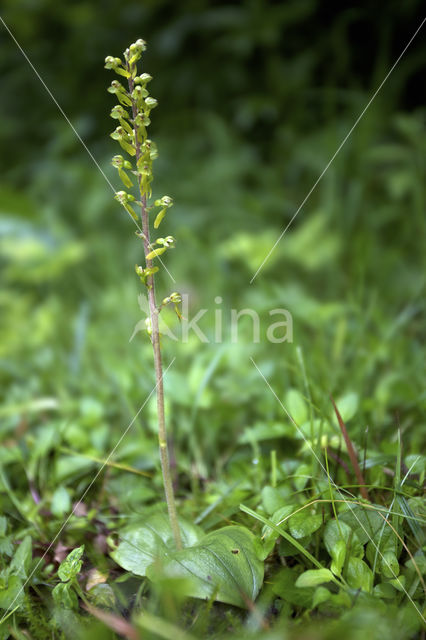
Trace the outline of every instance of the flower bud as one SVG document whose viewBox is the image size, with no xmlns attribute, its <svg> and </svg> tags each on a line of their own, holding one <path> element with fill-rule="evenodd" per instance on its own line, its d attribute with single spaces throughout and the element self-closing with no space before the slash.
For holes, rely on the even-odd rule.
<svg viewBox="0 0 426 640">
<path fill-rule="evenodd" d="M 109 69 L 113 69 L 115 66 L 115 58 L 111 56 L 107 56 L 105 59 L 105 67 L 103 68 Z"/>
<path fill-rule="evenodd" d="M 154 108 L 158 105 L 158 101 L 156 99 L 149 96 L 145 100 L 145 104 L 148 108 L 150 110 Z"/>
<path fill-rule="evenodd" d="M 124 127 L 119 126 L 109 135 L 115 140 L 120 140 L 125 136 L 125 132 L 123 128 Z"/>
<path fill-rule="evenodd" d="M 116 192 L 114 197 L 119 203 L 123 205 L 128 203 L 129 201 L 133 201 L 135 200 L 134 196 L 131 195 L 124 191 L 120 191 Z"/>
<path fill-rule="evenodd" d="M 111 86 L 107 89 L 110 93 L 114 94 L 121 93 L 125 93 L 125 89 L 124 88 L 120 82 L 116 80 L 111 81 Z"/>
<path fill-rule="evenodd" d="M 138 113 L 134 119 L 134 123 L 136 127 L 145 126 L 149 126 L 150 122 L 150 119 L 146 116 L 147 115 L 142 113 Z"/>
<path fill-rule="evenodd" d="M 163 196 L 161 199 L 157 199 L 154 204 L 156 206 L 167 207 L 169 207 L 173 206 L 173 200 L 171 197 L 167 196 Z"/>
<path fill-rule="evenodd" d="M 138 39 L 136 42 L 130 45 L 129 50 L 130 54 L 133 55 L 136 53 L 141 52 L 146 50 L 146 42 L 142 39 Z"/>
<path fill-rule="evenodd" d="M 105 64 L 104 68 L 109 69 L 116 70 L 117 68 L 118 67 L 122 66 L 122 62 L 120 58 L 118 58 L 111 56 L 107 56 L 105 59 Z"/>
<path fill-rule="evenodd" d="M 117 155 L 113 157 L 111 162 L 112 166 L 116 167 L 117 168 L 122 168 L 124 164 L 124 161 L 123 156 L 119 155 Z"/>
<path fill-rule="evenodd" d="M 133 90 L 132 95 L 132 96 L 136 101 L 141 100 L 149 95 L 147 90 L 143 87 L 140 85 L 136 85 Z"/>
<path fill-rule="evenodd" d="M 134 79 L 134 83 L 137 84 L 141 84 L 145 85 L 152 80 L 152 76 L 151 75 L 147 73 L 144 73 L 139 76 L 136 76 Z"/>
<path fill-rule="evenodd" d="M 156 243 L 165 247 L 166 248 L 173 248 L 175 243 L 175 238 L 172 236 L 168 236 L 164 238 L 157 238 Z"/>
<path fill-rule="evenodd" d="M 120 202 L 122 205 L 125 201 L 126 203 L 126 192 L 122 191 L 117 191 L 114 197 L 118 202 Z"/>
<path fill-rule="evenodd" d="M 113 119 L 119 119 L 128 118 L 129 116 L 128 112 L 120 105 L 115 105 L 112 110 L 110 114 Z"/>
</svg>

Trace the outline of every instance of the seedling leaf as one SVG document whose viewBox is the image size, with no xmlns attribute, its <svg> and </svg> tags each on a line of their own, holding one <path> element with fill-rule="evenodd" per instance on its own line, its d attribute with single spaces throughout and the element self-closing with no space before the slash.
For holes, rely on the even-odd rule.
<svg viewBox="0 0 426 640">
<path fill-rule="evenodd" d="M 65 560 L 61 564 L 58 569 L 58 575 L 62 582 L 74 579 L 78 574 L 81 568 L 82 564 L 82 558 L 84 551 L 84 544 L 70 552 Z"/>
<path fill-rule="evenodd" d="M 313 587 L 317 586 L 326 582 L 334 581 L 334 577 L 332 573 L 329 569 L 324 568 L 322 569 L 308 570 L 301 574 L 295 583 L 295 586 L 300 588 L 305 587 Z"/>
</svg>

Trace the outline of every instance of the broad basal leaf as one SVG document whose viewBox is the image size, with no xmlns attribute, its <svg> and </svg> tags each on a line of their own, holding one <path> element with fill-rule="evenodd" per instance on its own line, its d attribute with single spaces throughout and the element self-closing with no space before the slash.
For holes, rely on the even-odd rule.
<svg viewBox="0 0 426 640">
<path fill-rule="evenodd" d="M 131 525 L 120 531 L 119 540 L 119 546 L 111 553 L 111 557 L 123 568 L 140 576 L 145 576 L 147 567 L 157 558 L 162 558 L 169 552 L 175 550 L 175 546 L 168 516 L 162 513 L 156 513 L 145 520 Z M 204 535 L 202 529 L 183 520 L 179 519 L 180 530 L 183 546 L 188 547 L 194 545 Z"/>
<path fill-rule="evenodd" d="M 259 550 L 254 535 L 244 527 L 232 526 L 207 534 L 196 545 L 168 555 L 163 564 L 163 569 L 165 576 L 187 578 L 185 585 L 186 595 L 198 598 L 209 598 L 213 596 L 215 600 L 244 608 L 248 607 L 249 603 L 256 599 L 263 581 L 264 570 L 263 563 L 259 558 Z M 158 575 L 158 567 L 153 565 L 147 571 L 148 577 L 154 582 Z"/>
</svg>

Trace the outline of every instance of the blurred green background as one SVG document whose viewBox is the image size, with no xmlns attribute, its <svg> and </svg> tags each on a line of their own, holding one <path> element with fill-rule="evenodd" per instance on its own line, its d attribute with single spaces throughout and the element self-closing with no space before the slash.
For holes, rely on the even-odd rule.
<svg viewBox="0 0 426 640">
<path fill-rule="evenodd" d="M 114 77 L 102 67 L 106 55 L 117 56 L 139 36 L 148 42 L 143 68 L 154 77 L 149 90 L 160 101 L 149 132 L 161 152 L 155 168 L 154 195 L 170 194 L 176 201 L 163 229 L 177 238 L 177 248 L 166 257 L 176 285 L 162 271 L 158 283 L 163 296 L 175 290 L 191 294 L 192 310 L 210 309 L 200 325 L 213 342 L 204 345 L 193 336 L 187 345 L 164 340 L 165 365 L 177 356 L 166 380 L 170 424 L 181 453 L 180 464 L 190 469 L 194 456 L 206 474 L 218 470 L 248 426 L 286 421 L 281 409 L 249 360 L 252 355 L 281 399 L 290 387 L 306 394 L 305 373 L 317 414 L 330 413 L 329 395 L 357 394 L 357 418 L 349 424 L 354 438 L 361 444 L 368 424 L 370 446 L 394 453 L 398 425 L 408 450 L 419 451 L 426 434 L 420 408 L 424 404 L 422 334 L 425 221 L 425 33 L 421 31 L 252 285 L 248 282 L 423 19 L 421 0 L 330 3 L 308 0 L 224 2 L 152 0 L 117 2 L 2 0 L 2 17 L 115 187 L 121 188 L 109 159 L 120 150 L 108 136 L 116 124 L 108 117 L 114 101 L 106 89 Z M 4 462 L 18 441 L 26 448 L 36 445 L 38 438 L 97 455 L 107 453 L 154 385 L 150 343 L 141 333 L 129 342 L 136 323 L 145 317 L 137 304 L 141 286 L 132 269 L 141 259 L 141 249 L 131 222 L 113 199 L 110 188 L 5 29 L 0 24 L 1 54 L 0 266 L 2 271 L 0 373 L 2 395 L 0 436 L 9 445 Z M 255 308 L 266 322 L 270 308 L 286 307 L 295 320 L 293 344 L 251 344 L 250 322 L 242 323 L 239 344 L 213 344 L 214 297 L 221 295 L 224 318 L 230 309 Z M 151 403 L 134 426 L 133 436 L 124 440 L 116 456 L 142 469 L 157 465 L 155 436 L 137 440 L 155 429 Z M 59 479 L 76 470 L 64 457 L 57 471 Z"/>
</svg>

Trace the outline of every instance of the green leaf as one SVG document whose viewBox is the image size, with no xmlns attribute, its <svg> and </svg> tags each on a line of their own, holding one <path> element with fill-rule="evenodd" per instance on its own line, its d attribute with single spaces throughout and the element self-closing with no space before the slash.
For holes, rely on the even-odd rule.
<svg viewBox="0 0 426 640">
<path fill-rule="evenodd" d="M 366 548 L 366 556 L 374 572 L 376 569 L 376 564 L 379 563 L 379 567 L 378 571 L 381 572 L 381 566 L 383 555 L 389 552 L 393 554 L 396 558 L 398 549 L 397 538 L 391 528 L 390 528 L 383 519 L 380 531 L 376 534 L 375 538 L 369 542 Z M 390 574 L 388 577 L 394 578 L 395 574 Z M 390 571 L 389 566 L 386 570 Z M 388 558 L 392 559 L 392 555 Z"/>
<path fill-rule="evenodd" d="M 389 584 L 399 591 L 405 593 L 406 591 L 406 577 L 403 575 L 401 575 L 396 578 L 389 580 Z"/>
<path fill-rule="evenodd" d="M 277 525 L 270 519 L 265 518 L 265 517 L 258 513 L 257 513 L 245 505 L 240 504 L 240 509 L 244 512 L 250 515 L 264 524 L 267 525 L 281 535 L 286 541 L 292 545 L 315 565 L 319 568 L 322 568 L 322 566 L 318 560 L 299 542 L 288 533 L 287 533 L 282 525 Z"/>
<path fill-rule="evenodd" d="M 175 549 L 174 539 L 168 516 L 162 513 L 156 513 L 143 522 L 134 523 L 120 532 L 119 536 L 120 542 L 118 547 L 110 554 L 117 564 L 139 576 L 145 576 L 147 567 L 156 559 Z M 183 546 L 188 547 L 196 544 L 203 535 L 203 531 L 199 527 L 179 518 L 179 523 Z"/>
<path fill-rule="evenodd" d="M 285 404 L 286 408 L 298 426 L 301 426 L 308 418 L 308 412 L 306 403 L 303 397 L 300 392 L 295 389 L 291 389 L 286 392 L 285 398 Z"/>
<path fill-rule="evenodd" d="M 341 571 L 343 567 L 347 552 L 356 557 L 362 557 L 364 554 L 364 550 L 356 535 L 347 524 L 341 521 L 329 520 L 324 531 L 324 543 L 327 550 L 333 560 L 331 567 L 332 572 L 337 575 L 341 575 Z"/>
<path fill-rule="evenodd" d="M 155 249 L 148 254 L 146 256 L 146 260 L 151 260 L 160 255 L 164 253 L 167 249 L 166 247 L 162 247 Z"/>
<path fill-rule="evenodd" d="M 329 554 L 333 557 L 335 547 L 338 542 L 344 540 L 342 541 L 346 544 L 351 536 L 352 532 L 351 528 L 346 523 L 334 520 L 329 520 L 326 525 L 324 532 L 324 543 L 327 550 Z"/>
<path fill-rule="evenodd" d="M 57 605 L 66 609 L 71 609 L 76 610 L 78 607 L 78 600 L 77 596 L 75 592 L 72 588 L 70 584 L 64 583 L 58 583 L 52 591 L 52 596 L 54 601 Z"/>
<path fill-rule="evenodd" d="M 12 556 L 14 551 L 14 547 L 12 543 L 11 536 L 6 536 L 7 526 L 7 520 L 5 516 L 0 516 L 0 554 L 6 555 L 10 557 Z"/>
<path fill-rule="evenodd" d="M 309 587 L 313 587 L 330 581 L 334 581 L 334 577 L 332 573 L 329 569 L 324 568 L 322 569 L 308 570 L 302 573 L 296 581 L 295 586 L 300 588 Z"/>
<path fill-rule="evenodd" d="M 373 585 L 373 573 L 364 561 L 355 557 L 350 557 L 348 563 L 346 577 L 348 585 L 354 589 L 360 589 L 367 592 L 371 592 Z"/>
<path fill-rule="evenodd" d="M 3 537 L 6 535 L 7 527 L 7 520 L 5 516 L 0 516 L 0 536 Z"/>
<path fill-rule="evenodd" d="M 394 599 L 396 594 L 395 589 L 390 583 L 386 582 L 387 583 L 380 583 L 375 586 L 373 590 L 374 595 L 380 598 L 389 599 Z"/>
<path fill-rule="evenodd" d="M 382 517 L 376 511 L 371 508 L 366 508 L 362 506 L 354 506 L 350 505 L 348 509 L 339 513 L 339 523 L 344 522 L 349 525 L 356 535 L 360 543 L 364 544 L 370 540 L 374 540 L 379 531 L 382 529 L 384 521 Z"/>
<path fill-rule="evenodd" d="M 414 497 L 408 500 L 403 495 L 397 495 L 397 501 L 401 509 L 402 513 L 406 516 L 406 520 L 419 546 L 422 547 L 426 541 L 426 535 L 423 527 L 421 527 L 417 518 L 418 517 L 422 518 L 422 511 L 423 513 L 423 519 L 426 514 L 426 502 L 422 496 Z"/>
<path fill-rule="evenodd" d="M 278 550 L 279 556 L 282 556 L 283 558 L 292 557 L 296 556 L 298 552 L 296 546 L 288 540 L 283 538 L 278 541 Z M 294 538 L 291 539 L 300 544 L 300 547 L 304 549 L 308 547 L 310 540 L 310 536 L 305 538 L 301 538 L 298 542 Z M 321 568 L 321 564 L 319 562 L 317 567 Z"/>
<path fill-rule="evenodd" d="M 32 539 L 28 534 L 22 541 L 19 546 L 14 556 L 10 565 L 9 571 L 11 575 L 15 575 L 25 580 L 28 576 L 28 573 L 32 558 Z"/>
<path fill-rule="evenodd" d="M 381 574 L 387 578 L 395 578 L 399 575 L 400 569 L 398 559 L 393 551 L 387 551 L 382 554 L 381 560 Z"/>
<path fill-rule="evenodd" d="M 283 506 L 284 506 L 285 499 L 282 494 L 277 488 L 269 486 L 264 486 L 261 493 L 262 505 L 268 515 L 271 515 Z"/>
<path fill-rule="evenodd" d="M 116 600 L 114 592 L 111 586 L 107 583 L 103 583 L 94 585 L 88 592 L 87 596 L 90 601 L 94 606 L 103 608 L 112 609 L 116 606 Z"/>
<path fill-rule="evenodd" d="M 336 405 L 343 420 L 345 422 L 349 421 L 355 414 L 358 408 L 359 400 L 358 393 L 351 392 L 341 397 L 336 401 Z M 339 425 L 338 420 L 335 414 L 332 417 L 333 422 L 337 427 Z"/>
<path fill-rule="evenodd" d="M 426 473 L 426 455 L 412 454 L 407 456 L 406 455 L 404 462 L 408 469 L 410 469 L 410 473 L 417 474 Z"/>
<path fill-rule="evenodd" d="M 278 510 L 274 512 L 270 519 L 275 525 L 281 525 L 282 528 L 287 528 L 290 514 L 298 508 L 298 505 L 292 504 L 288 504 L 279 508 Z M 264 529 L 268 527 L 265 525 Z"/>
<path fill-rule="evenodd" d="M 68 492 L 65 487 L 59 486 L 55 491 L 52 497 L 51 506 L 51 510 L 54 515 L 58 517 L 62 516 L 70 510 L 71 506 L 71 500 Z"/>
<path fill-rule="evenodd" d="M 331 553 L 333 560 L 330 567 L 332 572 L 336 575 L 340 576 L 343 568 L 347 550 L 346 543 L 343 539 L 339 539 L 336 543 Z"/>
<path fill-rule="evenodd" d="M 82 558 L 84 551 L 84 544 L 69 553 L 67 557 L 60 565 L 58 569 L 58 575 L 60 579 L 64 582 L 76 578 L 81 568 L 82 564 Z"/>
<path fill-rule="evenodd" d="M 311 514 L 309 509 L 304 509 L 293 515 L 289 520 L 289 528 L 292 535 L 295 539 L 303 538 L 310 535 L 321 527 L 323 519 L 322 514 Z"/>
<path fill-rule="evenodd" d="M 294 433 L 294 428 L 289 424 L 277 423 L 279 422 L 271 423 L 258 422 L 254 426 L 245 428 L 243 433 L 238 437 L 238 442 L 242 444 L 251 444 L 254 442 L 284 437 L 292 437 Z"/>
<path fill-rule="evenodd" d="M 312 603 L 312 608 L 315 608 L 321 604 L 327 601 L 331 598 L 332 594 L 331 593 L 326 587 L 318 586 L 315 590 Z"/>
<path fill-rule="evenodd" d="M 24 595 L 24 591 L 22 588 L 22 580 L 17 576 L 13 575 L 8 578 L 6 587 L 0 588 L 0 609 L 8 609 L 12 607 L 16 607 L 23 603 Z"/>
<path fill-rule="evenodd" d="M 171 554 L 166 560 L 163 566 L 164 573 L 168 577 L 188 578 L 187 582 L 183 584 L 185 595 L 198 598 L 208 599 L 212 597 L 216 600 L 244 608 L 248 608 L 250 603 L 256 599 L 263 581 L 264 571 L 263 563 L 259 558 L 260 545 L 253 534 L 246 528 L 238 526 L 230 526 L 207 534 L 200 542 L 193 546 Z M 155 580 L 159 574 L 157 565 L 152 565 L 147 572 L 149 578 Z"/>
<path fill-rule="evenodd" d="M 314 590 L 307 588 L 303 589 L 296 586 L 297 575 L 295 571 L 287 567 L 282 570 L 273 578 L 272 585 L 272 592 L 277 595 L 285 601 L 291 604 L 305 609 L 311 607 Z"/>
<path fill-rule="evenodd" d="M 262 529 L 263 553 L 263 557 L 266 558 L 274 547 L 277 539 L 280 535 L 276 530 L 266 525 Z M 287 527 L 288 523 L 288 516 L 297 508 L 296 505 L 285 505 L 274 512 L 270 517 L 271 521 L 275 524 L 281 523 L 283 529 Z M 291 552 L 295 552 L 295 547 L 291 546 Z M 283 502 L 283 498 L 281 498 L 281 502 Z M 281 521 L 285 518 L 284 522 Z"/>
<path fill-rule="evenodd" d="M 312 435 L 314 439 L 313 442 L 316 442 L 321 433 L 322 442 L 325 442 L 325 436 L 332 437 L 335 431 L 330 424 L 322 419 L 316 418 L 311 421 L 309 420 L 300 425 L 297 430 L 293 425 L 293 433 L 295 438 L 304 440 L 306 439 L 310 442 L 312 442 Z M 304 445 L 308 448 L 309 448 L 309 445 Z"/>
<path fill-rule="evenodd" d="M 423 576 L 426 576 L 426 557 L 420 549 L 413 557 L 413 559 L 410 558 L 404 565 L 410 570 L 417 573 L 415 566 L 416 565 L 418 569 Z"/>
<path fill-rule="evenodd" d="M 303 463 L 297 467 L 294 473 L 294 477 L 293 481 L 297 491 L 303 490 L 312 476 L 312 469 L 310 465 Z"/>
<path fill-rule="evenodd" d="M 157 215 L 154 222 L 154 228 L 157 229 L 161 223 L 167 211 L 167 208 L 163 208 Z"/>
</svg>

